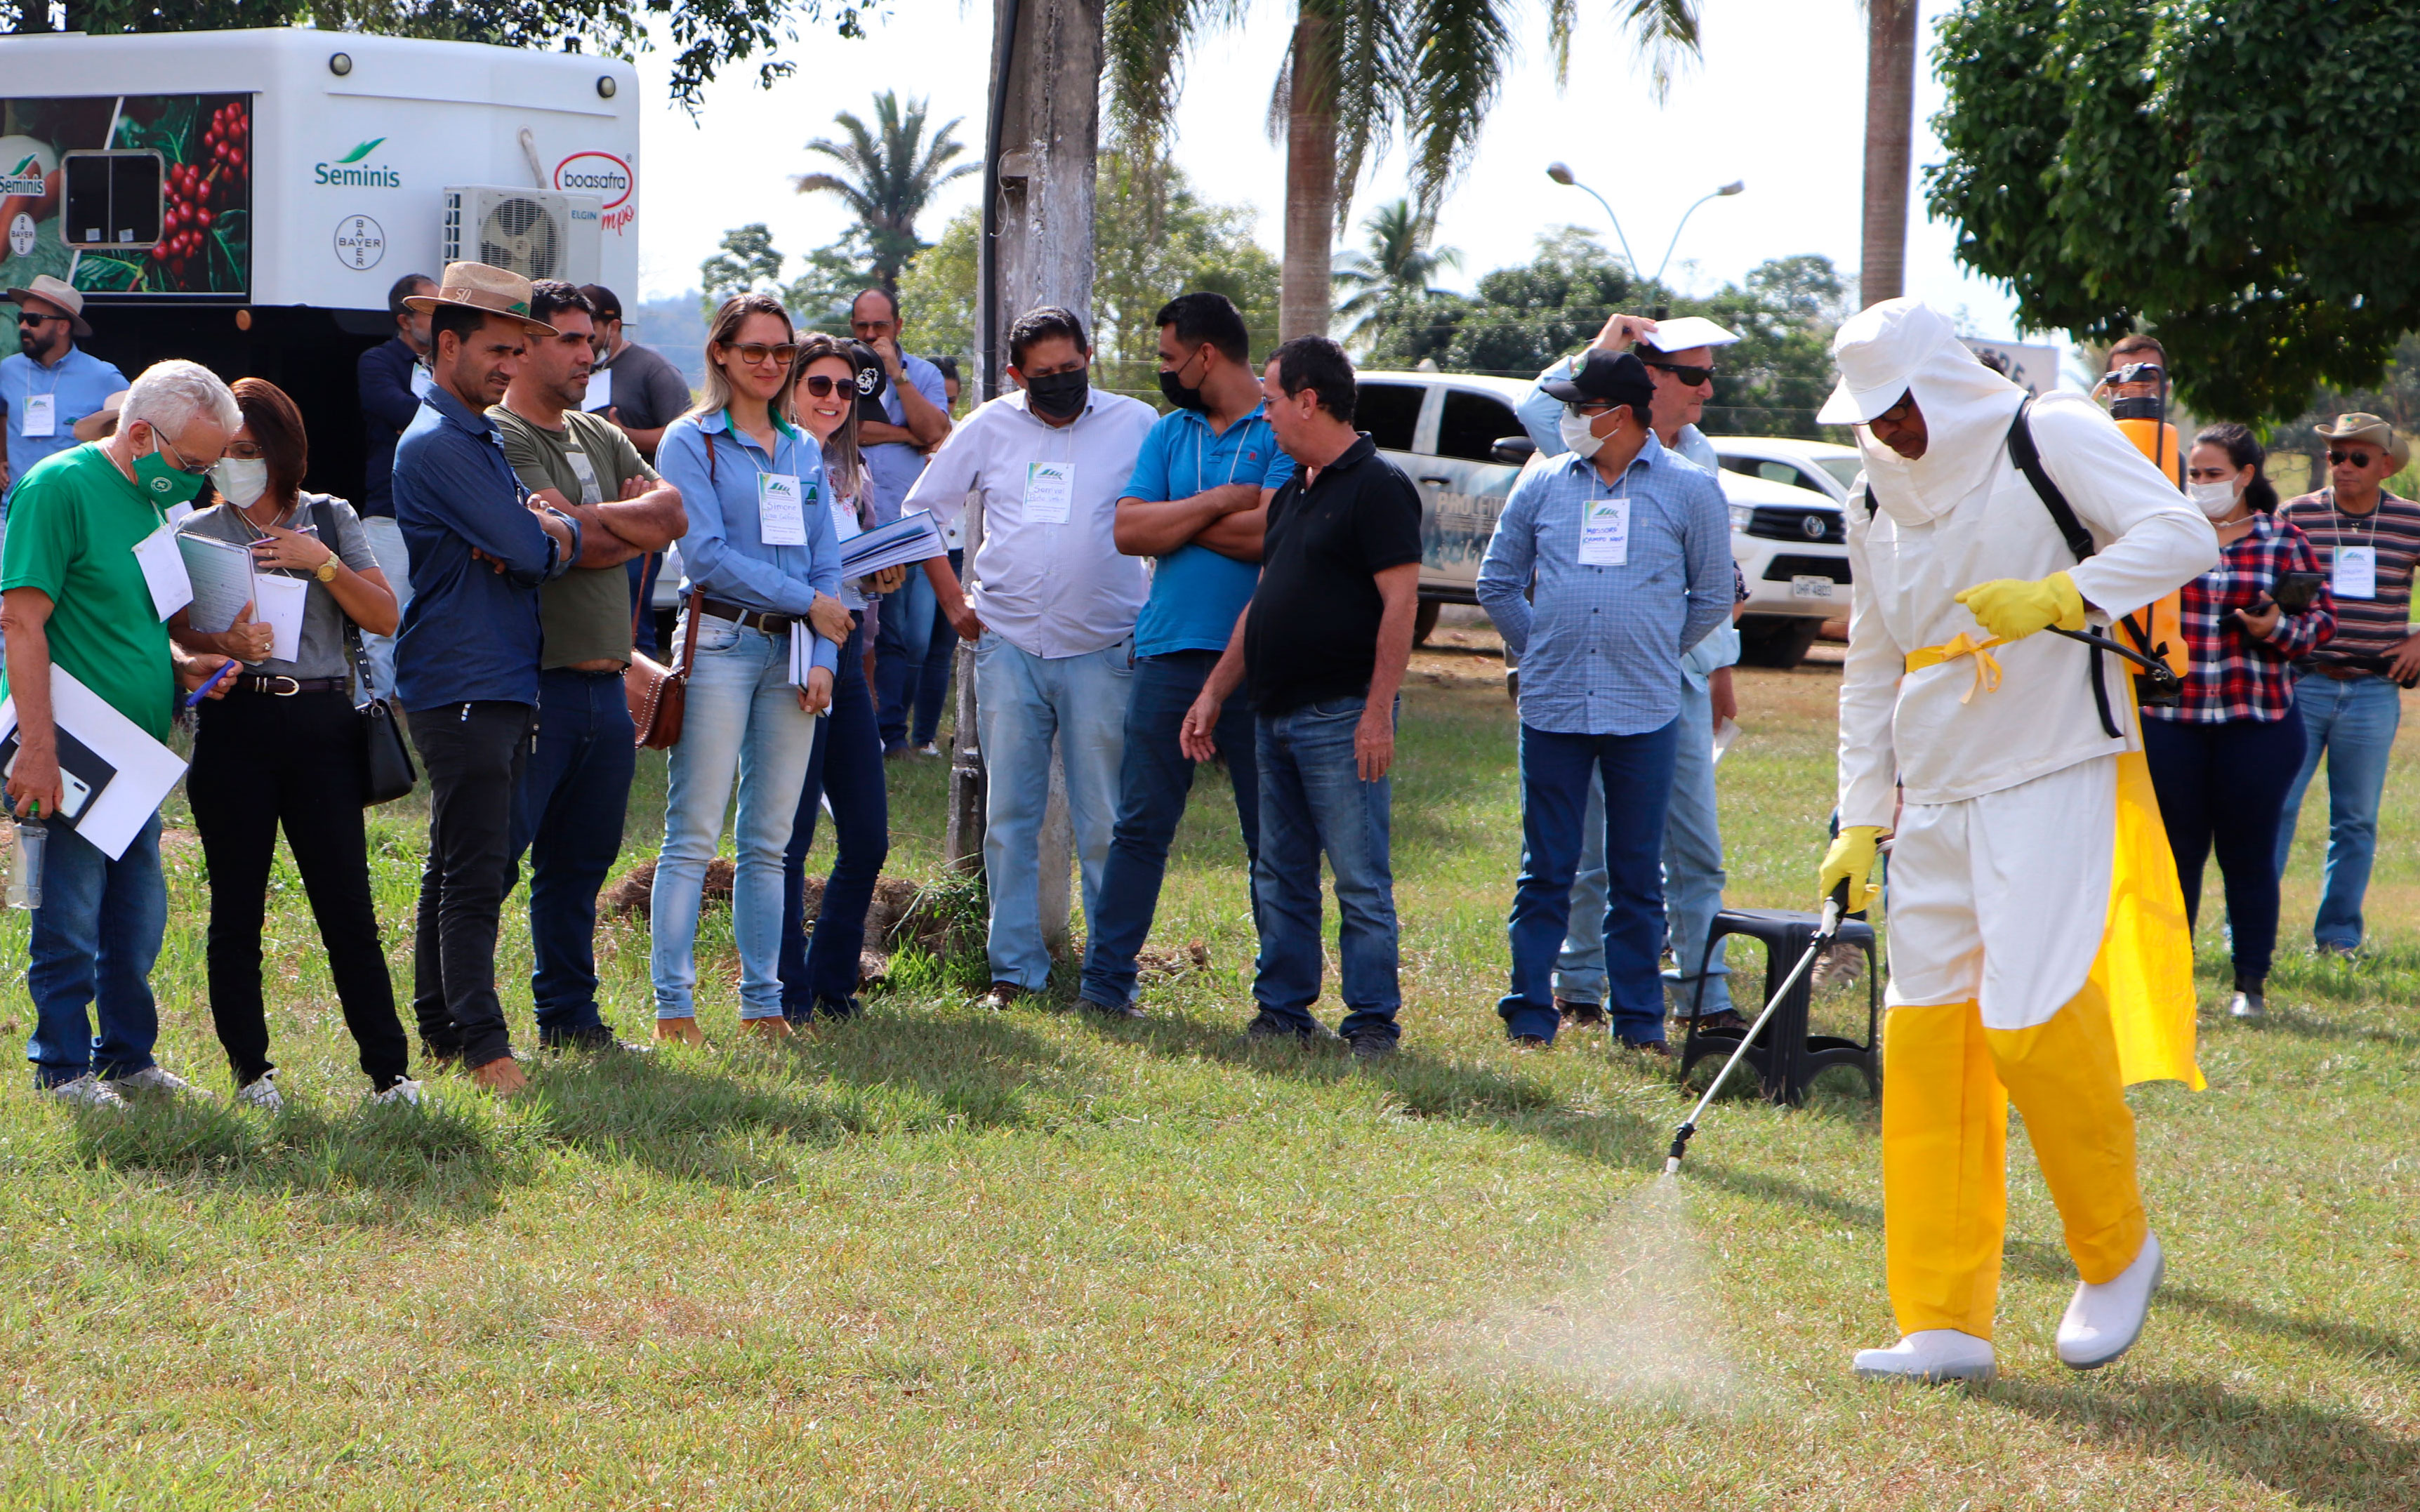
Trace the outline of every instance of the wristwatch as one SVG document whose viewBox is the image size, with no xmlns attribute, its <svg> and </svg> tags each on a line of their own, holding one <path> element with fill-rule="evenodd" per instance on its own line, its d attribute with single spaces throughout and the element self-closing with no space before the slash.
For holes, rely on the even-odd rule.
<svg viewBox="0 0 2420 1512">
<path fill-rule="evenodd" d="M 314 576 L 321 584 L 332 584 L 338 573 L 338 561 L 332 555 L 314 571 Z"/>
</svg>

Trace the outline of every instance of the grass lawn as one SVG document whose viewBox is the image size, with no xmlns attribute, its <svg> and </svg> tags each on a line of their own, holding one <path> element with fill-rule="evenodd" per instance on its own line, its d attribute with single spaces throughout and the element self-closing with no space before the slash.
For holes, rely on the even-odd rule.
<svg viewBox="0 0 2420 1512">
<path fill-rule="evenodd" d="M 1206 773 L 1181 841 L 1157 943 L 1205 942 L 1211 965 L 1146 988 L 1150 1023 L 1109 1028 L 1037 1007 L 994 1016 L 917 969 L 856 1022 L 788 1051 L 731 1050 L 736 964 L 723 914 L 701 933 L 709 1051 L 537 1069 L 534 1096 L 499 1107 L 443 1078 L 427 1113 L 368 1111 L 296 874 L 280 871 L 267 949 L 287 1114 L 273 1121 L 206 1107 L 84 1117 L 38 1102 L 21 1072 L 0 1087 L 0 1264 L 7 1281 L 0 1505 L 12 1507 L 1549 1508 L 2420 1507 L 2420 1097 L 2412 1002 L 2420 984 L 2420 788 L 2409 742 L 2392 780 L 2366 959 L 2323 967 L 2305 952 L 2320 837 L 2297 845 L 2267 1026 L 2232 1026 L 2215 917 L 2201 939 L 2205 1093 L 2138 1088 L 2143 1173 L 2170 1273 L 2145 1340 L 2117 1367 L 2080 1377 L 2055 1364 L 2050 1335 L 2074 1279 L 2032 1160 L 2016 1139 L 1998 1385 L 1981 1392 L 1881 1387 L 1847 1376 L 1851 1350 L 1887 1341 L 1874 1106 L 1854 1085 L 1831 1085 L 1793 1113 L 1739 1099 L 1714 1111 L 1669 1200 L 1652 1182 L 1683 1099 L 1658 1070 L 1572 1035 L 1548 1055 L 1513 1055 L 1494 1014 L 1519 832 L 1511 714 L 1481 631 L 1446 629 L 1409 679 L 1394 810 L 1408 1032 L 1396 1063 L 1360 1074 L 1335 1054 L 1244 1047 L 1251 937 L 1224 783 Z M 1834 667 L 1741 674 L 1745 735 L 1721 768 L 1734 903 L 1804 907 L 1830 803 Z M 172 838 L 161 1052 L 171 1068 L 228 1093 L 202 988 L 206 886 L 197 845 Z M 411 801 L 373 812 L 374 868 L 399 993 L 407 986 L 420 811 Z M 943 764 L 894 764 L 894 872 L 937 872 Z M 644 929 L 616 922 L 600 938 L 611 1019 L 646 1031 Z M 624 855 L 650 855 L 659 833 L 661 762 L 645 757 Z M 528 1028 L 526 927 L 508 916 L 503 967 L 517 1031 Z M 7 1054 L 21 1053 L 30 1009 L 21 989 L 0 1010 Z M 0 967 L 23 973 L 24 929 L 0 919 Z"/>
</svg>

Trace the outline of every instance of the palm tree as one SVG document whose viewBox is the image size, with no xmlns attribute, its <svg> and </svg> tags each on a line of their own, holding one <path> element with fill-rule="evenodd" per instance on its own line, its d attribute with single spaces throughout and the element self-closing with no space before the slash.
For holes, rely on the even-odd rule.
<svg viewBox="0 0 2420 1512">
<path fill-rule="evenodd" d="M 1408 150 L 1415 198 L 1432 217 L 1472 152 L 1511 56 L 1512 0 L 1296 0 L 1294 41 L 1273 95 L 1268 120 L 1271 136 L 1285 133 L 1288 176 L 1280 317 L 1282 336 L 1326 332 L 1331 317 L 1332 241 L 1368 157 L 1401 130 Z M 1175 94 L 1183 50 L 1199 32 L 1239 21 L 1249 0 L 1109 0 L 1105 39 L 1111 107 L 1125 127 L 1144 139 L 1164 129 Z M 1613 8 L 1634 34 L 1659 99 L 1675 65 L 1699 48 L 1694 0 L 1612 0 Z M 1548 0 L 1549 37 L 1559 85 L 1565 82 L 1578 0 Z"/>
<path fill-rule="evenodd" d="M 1869 41 L 1859 307 L 1899 297 L 1903 292 L 1905 243 L 1912 153 L 1915 68 L 1917 55 L 1917 0 L 1867 0 Z"/>
<path fill-rule="evenodd" d="M 840 144 L 821 137 L 807 144 L 807 150 L 833 160 L 845 173 L 811 173 L 794 178 L 799 193 L 824 193 L 839 196 L 854 211 L 863 231 L 873 280 L 895 297 L 898 279 L 909 260 L 925 245 L 916 237 L 915 222 L 940 188 L 978 170 L 974 163 L 948 164 L 967 149 L 952 135 L 963 118 L 944 123 L 926 139 L 927 101 L 915 100 L 903 106 L 895 91 L 885 91 L 874 96 L 874 129 L 847 111 L 833 117 L 847 138 Z"/>
<path fill-rule="evenodd" d="M 1416 210 L 1408 199 L 1401 198 L 1382 206 L 1362 223 L 1369 239 L 1366 252 L 1345 254 L 1338 258 L 1332 282 L 1347 297 L 1336 306 L 1335 316 L 1348 322 L 1349 338 L 1357 340 L 1374 329 L 1394 311 L 1424 299 L 1439 268 L 1461 268 L 1461 253 L 1453 248 L 1432 248 L 1427 244 L 1435 230 L 1434 217 Z"/>
</svg>

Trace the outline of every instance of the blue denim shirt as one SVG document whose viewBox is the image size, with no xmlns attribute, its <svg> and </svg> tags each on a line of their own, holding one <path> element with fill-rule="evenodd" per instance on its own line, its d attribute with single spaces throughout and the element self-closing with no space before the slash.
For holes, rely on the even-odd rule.
<svg viewBox="0 0 2420 1512">
<path fill-rule="evenodd" d="M 402 619 L 396 653 L 397 697 L 408 713 L 477 700 L 537 703 L 542 640 L 538 586 L 566 571 L 580 554 L 581 526 L 557 513 L 570 528 L 572 548 L 564 552 L 525 504 L 529 495 L 507 462 L 493 421 L 437 384 L 397 442 L 393 485 L 395 513 L 410 554 L 413 597 Z"/>
<path fill-rule="evenodd" d="M 890 442 L 863 447 L 862 456 L 873 482 L 875 525 L 889 524 L 899 517 L 904 500 L 925 466 L 926 456 L 916 446 L 904 442 Z M 949 409 L 945 381 L 939 370 L 923 357 L 901 353 L 904 377 L 933 406 L 947 414 Z M 906 409 L 896 383 L 887 384 L 879 401 L 891 424 L 906 427 Z"/>
<path fill-rule="evenodd" d="M 754 611 L 805 616 L 818 592 L 837 599 L 841 594 L 840 547 L 826 499 L 828 486 L 819 444 L 785 424 L 777 423 L 772 455 L 729 425 L 727 411 L 703 416 L 685 416 L 669 425 L 658 448 L 657 471 L 680 490 L 690 527 L 679 544 L 686 583 L 713 598 Z M 797 477 L 802 489 L 807 545 L 767 545 L 762 541 L 757 482 L 760 473 L 785 473 Z M 813 666 L 836 671 L 838 648 L 819 635 L 814 637 Z"/>
<path fill-rule="evenodd" d="M 1727 504 L 1714 478 L 1668 452 L 1651 435 L 1616 488 L 1606 486 L 1593 464 L 1570 455 L 1528 464 L 1512 488 L 1481 566 L 1476 593 L 1520 664 L 1520 716 L 1525 724 L 1552 733 L 1633 735 L 1659 729 L 1678 715 L 1682 656 L 1730 617 L 1734 597 Z M 1630 500 L 1627 561 L 1620 566 L 1582 565 L 1577 559 L 1586 504 L 1613 496 Z"/>
<path fill-rule="evenodd" d="M 2 498 L 39 462 L 81 444 L 73 434 L 73 424 L 100 410 L 108 396 L 130 386 L 116 367 L 71 344 L 56 363 L 45 368 L 21 351 L 0 359 L 0 411 L 5 411 L 8 486 L 0 492 Z M 30 438 L 23 434 L 30 395 L 54 395 L 54 430 L 49 438 Z"/>
</svg>

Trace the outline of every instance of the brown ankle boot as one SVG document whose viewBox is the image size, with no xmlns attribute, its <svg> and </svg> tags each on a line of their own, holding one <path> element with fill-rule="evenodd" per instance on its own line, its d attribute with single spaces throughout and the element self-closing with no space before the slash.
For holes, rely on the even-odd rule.
<svg viewBox="0 0 2420 1512">
<path fill-rule="evenodd" d="M 740 1026 L 743 1035 L 767 1042 L 787 1041 L 794 1037 L 793 1027 L 784 1016 L 742 1020 Z"/>
<path fill-rule="evenodd" d="M 528 1081 L 516 1060 L 508 1053 L 475 1068 L 469 1073 L 474 1085 L 500 1097 L 512 1097 L 526 1088 Z"/>
<path fill-rule="evenodd" d="M 667 1019 L 659 1018 L 655 1021 L 653 1037 L 656 1041 L 675 1041 L 694 1046 L 705 1046 L 706 1039 L 694 1017 Z"/>
</svg>

